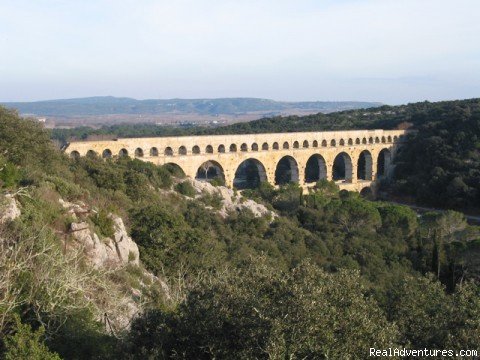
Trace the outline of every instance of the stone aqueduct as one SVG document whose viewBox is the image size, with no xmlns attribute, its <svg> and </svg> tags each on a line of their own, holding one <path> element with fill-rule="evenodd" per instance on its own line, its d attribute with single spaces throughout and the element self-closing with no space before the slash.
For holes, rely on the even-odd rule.
<svg viewBox="0 0 480 360">
<path fill-rule="evenodd" d="M 130 156 L 159 165 L 168 164 L 178 165 L 187 176 L 200 179 L 211 178 L 215 176 L 222 176 L 227 186 L 241 188 L 242 183 L 249 177 L 257 181 L 269 181 L 273 186 L 292 181 L 297 182 L 305 188 L 312 185 L 320 179 L 335 180 L 341 189 L 359 191 L 370 186 L 379 178 L 387 175 L 390 168 L 391 161 L 404 137 L 406 130 L 354 130 L 350 131 L 279 133 L 236 135 L 193 136 L 144 138 L 126 138 L 104 141 L 86 141 L 70 142 L 64 151 L 74 157 L 96 155 L 105 158 L 120 156 Z"/>
</svg>

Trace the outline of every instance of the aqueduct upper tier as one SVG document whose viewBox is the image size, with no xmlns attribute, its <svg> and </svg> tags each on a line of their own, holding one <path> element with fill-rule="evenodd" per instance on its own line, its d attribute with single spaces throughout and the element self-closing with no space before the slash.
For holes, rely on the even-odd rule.
<svg viewBox="0 0 480 360">
<path fill-rule="evenodd" d="M 306 187 L 321 179 L 334 180 L 344 189 L 360 191 L 382 176 L 386 176 L 391 168 L 391 162 L 405 135 L 406 130 L 352 130 L 346 131 L 280 133 L 253 134 L 140 138 L 123 138 L 105 141 L 76 141 L 67 145 L 65 152 L 73 157 L 86 156 L 99 156 L 105 158 L 120 156 L 130 156 L 159 165 L 174 164 L 180 167 L 187 176 L 199 179 L 223 178 L 227 186 L 242 188 L 257 184 L 262 181 L 267 181 L 274 185 L 280 185 L 287 182 L 297 182 Z"/>
</svg>

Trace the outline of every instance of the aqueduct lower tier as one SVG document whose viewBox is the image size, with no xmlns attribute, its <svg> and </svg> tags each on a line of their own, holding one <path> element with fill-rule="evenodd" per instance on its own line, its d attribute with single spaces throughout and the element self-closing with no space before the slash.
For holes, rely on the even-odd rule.
<svg viewBox="0 0 480 360">
<path fill-rule="evenodd" d="M 130 156 L 159 165 L 170 164 L 178 165 L 188 177 L 203 179 L 218 176 L 223 178 L 227 186 L 241 188 L 259 181 L 269 181 L 273 186 L 292 181 L 306 187 L 310 186 L 320 179 L 335 180 L 342 189 L 358 191 L 370 186 L 375 180 L 388 175 L 392 160 L 405 135 L 406 130 L 353 130 L 349 131 L 279 133 L 236 135 L 193 136 L 176 137 L 130 138 L 103 141 L 85 141 L 71 142 L 64 151 L 72 157 L 87 156 L 99 156 L 105 158 L 120 156 Z"/>
</svg>

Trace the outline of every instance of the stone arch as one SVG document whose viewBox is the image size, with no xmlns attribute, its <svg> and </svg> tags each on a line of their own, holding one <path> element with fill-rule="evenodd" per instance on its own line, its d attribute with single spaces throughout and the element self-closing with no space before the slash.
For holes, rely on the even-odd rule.
<svg viewBox="0 0 480 360">
<path fill-rule="evenodd" d="M 102 158 L 106 159 L 107 158 L 112 158 L 112 151 L 110 149 L 106 149 L 104 150 L 103 150 L 102 154 Z"/>
<path fill-rule="evenodd" d="M 381 143 L 386 143 L 386 140 L 385 136 L 382 136 L 381 141 Z"/>
<path fill-rule="evenodd" d="M 392 137 L 390 136 L 388 136 L 387 140 L 388 138 L 388 143 L 391 143 L 392 141 Z M 397 136 L 394 136 L 393 140 L 395 141 L 393 142 L 397 142 L 398 138 Z"/>
<path fill-rule="evenodd" d="M 219 152 L 217 153 L 225 153 L 225 146 L 222 144 L 221 143 L 218 147 L 217 151 Z"/>
<path fill-rule="evenodd" d="M 365 138 L 362 139 L 362 144 L 367 144 L 367 139 Z"/>
<path fill-rule="evenodd" d="M 240 163 L 236 170 L 234 179 L 233 186 L 238 189 L 251 189 L 256 188 L 263 182 L 267 181 L 267 177 L 265 168 L 263 164 L 258 160 L 254 158 L 250 158 Z"/>
<path fill-rule="evenodd" d="M 88 150 L 86 154 L 87 157 L 92 158 L 96 157 L 98 154 L 93 150 Z"/>
<path fill-rule="evenodd" d="M 217 162 L 212 160 L 208 160 L 200 165 L 198 169 L 196 174 L 195 179 L 202 181 L 210 181 L 214 179 L 219 178 L 223 181 L 225 180 L 224 171 L 223 167 Z"/>
<path fill-rule="evenodd" d="M 380 141 L 379 137 L 375 137 L 375 143 L 380 143 Z"/>
<path fill-rule="evenodd" d="M 373 144 L 374 140 L 373 142 L 373 137 L 369 137 L 368 142 L 370 143 L 368 144 Z"/>
<path fill-rule="evenodd" d="M 247 152 L 248 150 L 248 145 L 246 143 L 242 143 L 240 149 L 241 152 Z"/>
<path fill-rule="evenodd" d="M 303 148 L 309 148 L 309 142 L 306 140 L 304 140 L 303 143 Z"/>
<path fill-rule="evenodd" d="M 182 167 L 176 163 L 172 162 L 170 162 L 163 165 L 173 176 L 176 176 L 181 178 L 186 177 L 186 174 Z"/>
<path fill-rule="evenodd" d="M 213 147 L 211 145 L 207 145 L 205 151 L 205 152 L 210 154 L 213 153 Z"/>
<path fill-rule="evenodd" d="M 156 157 L 159 156 L 159 152 L 157 147 L 152 147 L 150 150 L 150 156 Z"/>
<path fill-rule="evenodd" d="M 357 164 L 357 179 L 362 180 L 372 180 L 372 158 L 371 153 L 367 150 L 365 150 L 360 153 Z"/>
<path fill-rule="evenodd" d="M 283 145 L 283 149 L 289 149 L 289 143 L 288 142 L 284 142 Z"/>
<path fill-rule="evenodd" d="M 312 147 L 317 148 L 318 148 L 318 141 L 316 140 L 315 139 L 312 143 Z"/>
<path fill-rule="evenodd" d="M 80 157 L 80 153 L 77 151 L 75 150 L 70 153 L 70 157 L 74 159 L 79 159 Z"/>
<path fill-rule="evenodd" d="M 367 186 L 365 187 L 363 187 L 360 192 L 360 196 L 366 199 L 370 200 L 374 200 L 374 195 L 372 190 L 371 187 Z"/>
<path fill-rule="evenodd" d="M 353 145 L 353 140 L 354 139 L 350 138 L 348 140 L 348 145 Z"/>
<path fill-rule="evenodd" d="M 346 152 L 340 152 L 335 158 L 333 165 L 332 171 L 332 175 L 333 180 L 338 181 L 352 182 L 352 163 L 351 158 Z"/>
<path fill-rule="evenodd" d="M 273 150 L 279 150 L 279 146 L 278 142 L 274 142 L 272 146 Z"/>
<path fill-rule="evenodd" d="M 262 150 L 269 150 L 269 146 L 267 142 L 266 142 L 262 144 Z"/>
<path fill-rule="evenodd" d="M 326 140 L 322 140 L 322 144 L 321 142 L 322 147 L 327 147 L 327 141 Z"/>
<path fill-rule="evenodd" d="M 179 147 L 178 152 L 179 155 L 187 155 L 187 151 L 186 147 L 182 145 L 182 146 Z"/>
<path fill-rule="evenodd" d="M 330 143 L 330 146 L 335 147 L 336 145 L 336 140 L 334 139 L 332 139 Z"/>
<path fill-rule="evenodd" d="M 164 151 L 164 155 L 168 156 L 172 156 L 174 155 L 173 153 L 173 149 L 170 147 L 166 147 Z"/>
<path fill-rule="evenodd" d="M 299 147 L 299 142 L 298 141 L 294 141 L 293 143 L 293 147 L 294 149 L 298 149 Z"/>
<path fill-rule="evenodd" d="M 143 149 L 139 148 L 136 148 L 135 151 L 135 157 L 143 157 L 144 155 Z"/>
<path fill-rule="evenodd" d="M 318 154 L 313 154 L 308 160 L 306 164 L 305 171 L 305 182 L 308 183 L 316 182 L 322 179 L 327 179 L 327 172 L 326 161 L 322 156 Z"/>
<path fill-rule="evenodd" d="M 341 146 L 345 146 L 345 142 L 344 139 L 340 139 L 339 144 Z"/>
<path fill-rule="evenodd" d="M 360 138 L 356 138 L 355 140 L 355 144 L 359 145 L 361 142 Z"/>
<path fill-rule="evenodd" d="M 281 158 L 278 162 L 276 166 L 275 177 L 275 184 L 278 185 L 286 184 L 290 182 L 299 182 L 299 178 L 298 165 L 296 161 L 293 157 L 287 155 Z"/>
<path fill-rule="evenodd" d="M 258 145 L 257 143 L 253 143 L 251 147 L 251 150 L 254 151 L 258 151 Z"/>
<path fill-rule="evenodd" d="M 377 179 L 384 177 L 388 175 L 388 171 L 391 161 L 391 153 L 389 149 L 385 148 L 379 152 L 379 153 L 377 161 Z"/>
<path fill-rule="evenodd" d="M 122 148 L 119 152 L 119 157 L 128 157 L 129 155 L 128 150 L 124 148 Z"/>
<path fill-rule="evenodd" d="M 236 144 L 231 144 L 229 148 L 229 151 L 232 152 L 237 152 L 237 148 Z"/>
<path fill-rule="evenodd" d="M 192 153 L 195 154 L 200 154 L 200 147 L 198 145 L 194 145 L 192 148 Z"/>
</svg>

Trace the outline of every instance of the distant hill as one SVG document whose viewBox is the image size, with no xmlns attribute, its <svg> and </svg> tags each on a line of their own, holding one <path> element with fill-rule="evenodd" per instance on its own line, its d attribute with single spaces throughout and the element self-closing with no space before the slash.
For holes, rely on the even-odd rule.
<svg viewBox="0 0 480 360">
<path fill-rule="evenodd" d="M 330 112 L 362 108 L 380 107 L 381 103 L 371 102 L 359 102 L 351 101 L 329 102 L 318 101 L 312 102 L 286 102 L 254 98 L 230 98 L 208 99 L 160 99 L 138 100 L 131 98 L 108 97 L 94 97 L 71 99 L 53 100 L 33 102 L 9 102 L 1 104 L 9 108 L 17 108 L 20 113 L 38 116 L 64 117 L 77 116 L 98 116 L 116 114 L 139 115 L 186 114 L 208 115 L 212 116 L 221 114 L 232 115 L 258 112 L 264 115 L 277 115 L 294 110 L 329 113 Z"/>
</svg>

